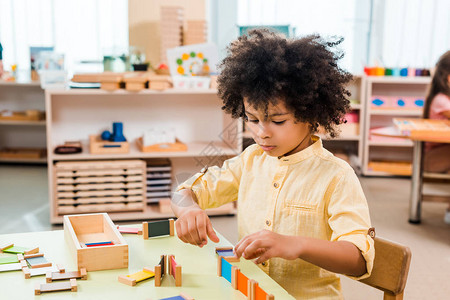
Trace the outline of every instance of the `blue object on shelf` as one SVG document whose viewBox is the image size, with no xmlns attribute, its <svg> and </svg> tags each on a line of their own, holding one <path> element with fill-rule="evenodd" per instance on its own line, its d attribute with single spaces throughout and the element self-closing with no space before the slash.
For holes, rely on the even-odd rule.
<svg viewBox="0 0 450 300">
<path fill-rule="evenodd" d="M 121 122 L 114 122 L 113 125 L 113 131 L 111 136 L 109 140 L 111 141 L 118 142 L 125 142 L 126 140 L 126 139 L 123 134 L 123 123 Z"/>
<path fill-rule="evenodd" d="M 105 131 L 102 132 L 101 136 L 102 140 L 109 141 L 109 140 L 111 136 L 111 132 L 105 130 Z"/>
</svg>

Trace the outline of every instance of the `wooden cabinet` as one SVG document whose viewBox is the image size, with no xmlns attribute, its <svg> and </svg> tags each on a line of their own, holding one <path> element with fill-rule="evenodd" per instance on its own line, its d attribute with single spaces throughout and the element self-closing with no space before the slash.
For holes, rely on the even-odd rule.
<svg viewBox="0 0 450 300">
<path fill-rule="evenodd" d="M 381 77 L 369 76 L 367 79 L 366 107 L 364 121 L 364 133 L 363 174 L 370 176 L 390 176 L 394 175 L 411 176 L 411 166 L 413 145 L 411 141 L 406 139 L 382 137 L 371 134 L 375 129 L 383 127 L 394 126 L 392 119 L 398 117 L 421 117 L 425 98 L 430 81 L 430 77 Z"/>
<path fill-rule="evenodd" d="M 169 159 L 171 163 L 171 180 L 173 188 L 197 172 L 205 166 L 221 164 L 224 159 L 237 155 L 242 151 L 242 121 L 233 119 L 222 111 L 222 103 L 215 90 L 166 90 L 162 92 L 147 90 L 134 93 L 121 90 L 110 92 L 99 90 L 72 90 L 56 91 L 46 90 L 48 167 L 51 223 L 62 223 L 62 217 L 57 211 L 56 187 L 55 164 L 59 162 L 129 160 Z M 129 143 L 129 153 L 120 153 L 90 154 L 89 149 L 89 135 L 100 134 L 105 130 L 111 130 L 112 122 L 122 122 L 124 135 Z M 144 132 L 152 128 L 173 130 L 179 140 L 187 145 L 187 151 L 165 152 L 141 152 L 137 142 Z M 113 212 L 109 214 L 113 220 L 137 220 L 173 217 L 172 212 L 160 212 L 159 205 L 149 203 L 143 212 Z M 83 144 L 83 152 L 75 154 L 54 154 L 53 149 L 64 142 L 78 140 Z M 227 206 L 209 211 L 210 214 L 231 214 L 235 212 L 234 205 Z"/>
<path fill-rule="evenodd" d="M 347 88 L 351 93 L 350 99 L 351 103 L 351 111 L 346 116 L 347 122 L 339 126 L 340 133 L 337 138 L 331 138 L 321 134 L 320 135 L 323 140 L 324 147 L 335 154 L 335 155 L 344 159 L 360 174 L 360 167 L 361 169 L 364 138 L 363 137 L 363 122 L 365 111 L 365 98 L 366 78 L 365 76 L 355 75 L 353 80 L 348 84 Z"/>
<path fill-rule="evenodd" d="M 46 141 L 45 118 L 44 114 L 45 108 L 44 92 L 41 88 L 38 82 L 10 82 L 0 81 L 0 162 L 39 163 L 46 163 L 45 153 Z"/>
</svg>

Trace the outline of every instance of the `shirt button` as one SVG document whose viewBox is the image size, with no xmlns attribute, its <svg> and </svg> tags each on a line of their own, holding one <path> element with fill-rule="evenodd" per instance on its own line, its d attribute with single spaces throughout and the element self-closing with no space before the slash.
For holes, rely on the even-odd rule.
<svg viewBox="0 0 450 300">
<path fill-rule="evenodd" d="M 274 183 L 273 186 L 276 188 L 278 188 L 278 183 Z"/>
<path fill-rule="evenodd" d="M 266 267 L 265 266 L 268 264 L 266 262 L 262 262 L 262 266 Z"/>
<path fill-rule="evenodd" d="M 271 225 L 271 221 L 270 220 L 266 220 L 266 225 L 269 226 Z"/>
</svg>

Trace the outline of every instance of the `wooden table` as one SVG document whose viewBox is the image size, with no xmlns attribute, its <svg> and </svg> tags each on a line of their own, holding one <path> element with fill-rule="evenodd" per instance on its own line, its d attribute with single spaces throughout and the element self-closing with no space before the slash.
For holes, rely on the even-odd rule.
<svg viewBox="0 0 450 300">
<path fill-rule="evenodd" d="M 413 224 L 419 224 L 421 221 L 422 185 L 422 179 L 423 163 L 422 159 L 423 151 L 423 142 L 450 143 L 450 120 L 408 119 L 395 118 L 394 121 L 395 126 L 383 128 L 371 131 L 372 134 L 390 137 L 409 138 L 413 143 L 412 178 L 409 211 L 409 222 Z"/>
<path fill-rule="evenodd" d="M 176 237 L 162 237 L 144 240 L 141 235 L 123 234 L 125 239 L 129 246 L 129 269 L 120 269 L 88 272 L 88 280 L 78 280 L 78 293 L 68 291 L 47 293 L 37 297 L 64 299 L 68 298 L 91 299 L 158 299 L 175 296 L 183 292 L 198 300 L 205 299 L 247 299 L 240 291 L 234 290 L 226 279 L 217 276 L 217 260 L 214 247 L 232 246 L 227 240 L 219 234 L 220 241 L 217 245 L 210 241 L 205 247 L 201 248 L 183 243 Z M 57 231 L 37 232 L 0 235 L 0 244 L 12 243 L 22 246 L 39 246 L 41 252 L 45 254 L 46 258 L 54 263 L 62 264 L 68 272 L 76 269 L 75 258 L 72 257 L 65 242 L 63 230 Z M 118 275 L 125 275 L 141 271 L 145 266 L 153 269 L 157 265 L 162 254 L 174 254 L 177 262 L 182 266 L 182 287 L 175 287 L 174 279 L 168 275 L 162 282 L 161 287 L 154 287 L 154 278 L 141 282 L 133 287 L 118 282 Z M 12 271 L 8 272 L 0 272 L 0 299 L 33 299 L 35 283 L 45 283 L 45 276 L 39 276 L 25 279 L 22 271 Z M 256 280 L 265 291 L 274 295 L 276 299 L 295 299 L 252 262 L 241 258 L 240 262 L 232 264 L 239 267 L 244 275 L 251 279 Z M 8 254 L 0 253 L 0 257 Z"/>
</svg>

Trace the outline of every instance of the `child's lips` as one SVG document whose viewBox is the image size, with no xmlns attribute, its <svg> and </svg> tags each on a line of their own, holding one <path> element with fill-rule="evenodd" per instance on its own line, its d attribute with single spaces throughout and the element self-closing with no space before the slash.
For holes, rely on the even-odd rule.
<svg viewBox="0 0 450 300">
<path fill-rule="evenodd" d="M 262 145 L 259 146 L 265 151 L 269 151 L 273 150 L 276 146 Z"/>
</svg>

